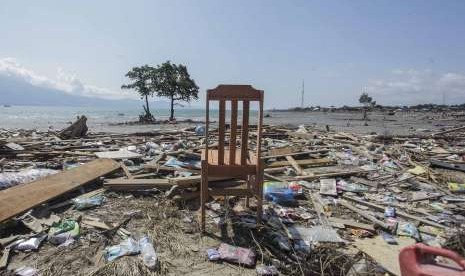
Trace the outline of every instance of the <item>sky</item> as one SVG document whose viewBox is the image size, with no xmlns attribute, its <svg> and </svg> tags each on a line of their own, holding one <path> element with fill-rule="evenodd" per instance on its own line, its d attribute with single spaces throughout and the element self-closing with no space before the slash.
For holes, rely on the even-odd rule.
<svg viewBox="0 0 465 276">
<path fill-rule="evenodd" d="M 362 90 L 367 92 L 380 104 L 444 103 L 449 104 L 465 103 L 465 1 L 439 0 L 418 1 L 388 0 L 321 1 L 299 0 L 286 1 L 268 0 L 252 0 L 219 1 L 215 0 L 127 1 L 110 0 L 52 1 L 2 1 L 0 5 L 0 74 L 21 79 L 34 85 L 55 88 L 67 93 L 91 97 L 110 98 L 138 97 L 132 91 L 121 91 L 120 86 L 127 81 L 124 76 L 131 67 L 146 64 L 156 65 L 169 60 L 186 65 L 200 88 L 199 106 L 203 106 L 206 89 L 213 88 L 222 83 L 252 84 L 255 88 L 265 90 L 265 107 L 270 108 L 282 108 L 299 106 L 302 81 L 306 82 L 304 105 L 356 105 Z"/>
</svg>

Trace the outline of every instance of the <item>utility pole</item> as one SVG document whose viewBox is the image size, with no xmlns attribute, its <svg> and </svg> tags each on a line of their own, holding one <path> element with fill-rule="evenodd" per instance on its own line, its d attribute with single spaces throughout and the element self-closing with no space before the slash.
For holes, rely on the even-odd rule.
<svg viewBox="0 0 465 276">
<path fill-rule="evenodd" d="M 304 79 L 302 82 L 301 100 L 301 108 L 304 108 Z"/>
</svg>

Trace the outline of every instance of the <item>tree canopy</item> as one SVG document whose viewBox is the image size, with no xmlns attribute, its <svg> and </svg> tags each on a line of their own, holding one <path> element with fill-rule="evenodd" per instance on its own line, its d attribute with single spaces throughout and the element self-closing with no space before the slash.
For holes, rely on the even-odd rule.
<svg viewBox="0 0 465 276">
<path fill-rule="evenodd" d="M 371 104 L 373 100 L 372 97 L 369 96 L 368 93 L 365 92 L 360 95 L 359 102 L 364 105 L 369 105 Z"/>
<path fill-rule="evenodd" d="M 157 66 L 154 70 L 154 74 L 151 75 L 152 77 L 151 85 L 157 96 L 169 98 L 170 102 L 170 120 L 174 120 L 174 106 L 177 101 L 189 102 L 192 100 L 197 100 L 199 88 L 189 74 L 186 66 L 181 64 L 177 65 L 169 61 Z"/>
<path fill-rule="evenodd" d="M 364 105 L 363 112 L 363 117 L 365 120 L 368 119 L 367 111 L 368 107 L 372 107 L 376 105 L 376 101 L 373 101 L 373 98 L 370 96 L 365 92 L 364 92 L 360 95 L 359 102 Z"/>
<path fill-rule="evenodd" d="M 139 117 L 141 121 L 154 121 L 155 119 L 150 111 L 148 99 L 151 96 L 155 95 L 159 97 L 164 97 L 170 99 L 170 120 L 174 120 L 174 106 L 177 101 L 189 102 L 198 99 L 198 94 L 199 88 L 189 74 L 186 66 L 181 64 L 177 65 L 168 61 L 154 67 L 147 65 L 132 68 L 125 76 L 129 78 L 132 82 L 121 86 L 122 89 L 134 89 L 141 97 L 143 100 L 145 97 L 145 105 L 143 106 L 145 113 Z"/>
<path fill-rule="evenodd" d="M 139 117 L 141 121 L 154 121 L 155 119 L 153 115 L 151 114 L 149 106 L 148 97 L 153 96 L 154 92 L 153 88 L 152 88 L 151 84 L 153 77 L 154 72 L 154 68 L 148 65 L 144 65 L 139 67 L 133 67 L 125 76 L 133 81 L 129 84 L 125 84 L 120 87 L 123 89 L 134 89 L 140 96 L 143 100 L 145 97 L 145 106 L 143 106 L 145 113 Z"/>
</svg>

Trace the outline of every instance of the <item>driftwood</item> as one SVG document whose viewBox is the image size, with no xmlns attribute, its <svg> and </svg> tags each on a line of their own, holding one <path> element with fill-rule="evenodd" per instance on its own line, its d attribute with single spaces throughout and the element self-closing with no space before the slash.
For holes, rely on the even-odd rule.
<svg viewBox="0 0 465 276">
<path fill-rule="evenodd" d="M 66 128 L 61 131 L 58 135 L 60 138 L 65 139 L 70 139 L 82 137 L 86 135 L 88 130 L 88 128 L 86 124 L 87 119 L 84 115 L 80 117 L 78 117 L 78 118 L 73 124 Z"/>
<path fill-rule="evenodd" d="M 460 127 L 454 128 L 439 132 L 434 133 L 433 136 L 435 136 L 449 133 L 457 131 L 465 130 L 465 126 Z"/>
</svg>

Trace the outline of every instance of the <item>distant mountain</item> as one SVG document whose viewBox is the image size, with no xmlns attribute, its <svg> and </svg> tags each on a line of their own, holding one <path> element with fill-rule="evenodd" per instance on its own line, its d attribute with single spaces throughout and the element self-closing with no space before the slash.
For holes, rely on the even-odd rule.
<svg viewBox="0 0 465 276">
<path fill-rule="evenodd" d="M 142 100 L 127 99 L 113 100 L 72 95 L 56 89 L 50 88 L 46 88 L 35 86 L 23 80 L 6 76 L 0 75 L 0 105 L 31 105 L 54 106 L 132 106 L 139 107 L 143 104 Z M 149 104 L 155 108 L 169 108 L 169 103 L 165 101 L 154 101 Z"/>
</svg>

